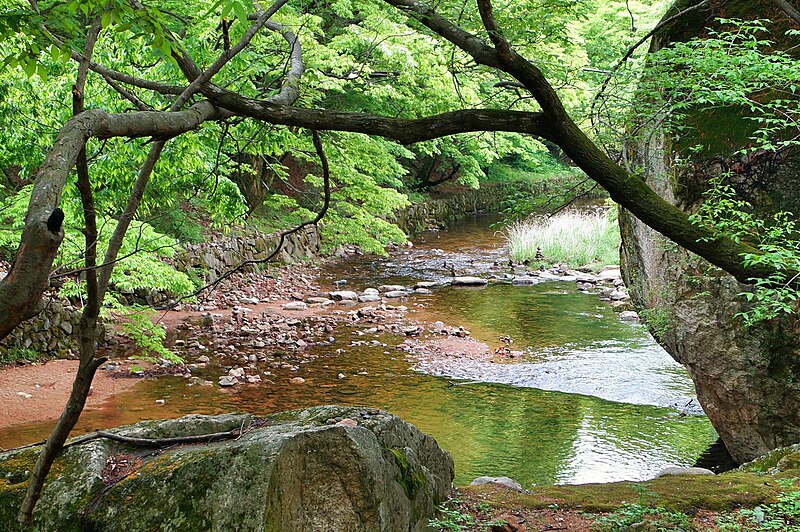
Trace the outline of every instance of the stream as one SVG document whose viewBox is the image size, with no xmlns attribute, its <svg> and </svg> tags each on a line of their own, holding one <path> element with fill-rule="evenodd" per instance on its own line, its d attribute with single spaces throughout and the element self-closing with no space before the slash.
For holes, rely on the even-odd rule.
<svg viewBox="0 0 800 532">
<path fill-rule="evenodd" d="M 602 482 L 649 479 L 667 466 L 690 464 L 717 436 L 698 406 L 688 374 L 653 341 L 643 325 L 619 320 L 616 313 L 595 294 L 578 292 L 574 283 L 546 282 L 529 286 L 494 283 L 480 289 L 447 287 L 408 299 L 411 319 L 465 327 L 476 338 L 496 348 L 501 336 L 510 336 L 523 356 L 506 364 L 458 359 L 414 364 L 395 346 L 403 340 L 388 334 L 368 338 L 374 341 L 341 350 L 345 337 L 331 346 L 315 346 L 308 349 L 319 357 L 303 365 L 299 373 L 275 376 L 274 382 L 225 389 L 187 385 L 186 379 L 168 376 L 141 382 L 133 390 L 114 397 L 101 409 L 85 411 L 77 429 L 78 433 L 148 419 L 198 413 L 245 411 L 260 414 L 331 403 L 380 407 L 398 415 L 428 433 L 455 456 L 457 486 L 483 475 L 508 475 L 527 487 L 537 484 Z M 493 217 L 479 217 L 460 222 L 447 231 L 420 235 L 413 248 L 401 248 L 386 258 L 357 256 L 323 267 L 322 286 L 344 278 L 349 289 L 450 279 L 454 271 L 460 275 L 501 276 L 509 271 L 503 237 L 492 228 Z M 51 422 L 14 426 L 2 432 L 0 445 L 7 446 L 41 439 L 51 427 Z M 287 377 L 298 375 L 307 379 L 304 386 L 289 385 Z M 156 399 L 164 399 L 166 404 L 154 407 Z"/>
</svg>

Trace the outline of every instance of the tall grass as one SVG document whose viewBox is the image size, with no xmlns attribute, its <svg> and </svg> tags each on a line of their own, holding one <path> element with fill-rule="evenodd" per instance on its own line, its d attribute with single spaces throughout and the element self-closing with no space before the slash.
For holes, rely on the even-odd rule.
<svg viewBox="0 0 800 532">
<path fill-rule="evenodd" d="M 506 230 L 511 258 L 516 261 L 536 261 L 537 248 L 541 248 L 545 263 L 556 264 L 565 264 L 574 268 L 588 266 L 596 269 L 607 264 L 617 264 L 619 260 L 620 235 L 616 219 L 616 209 L 610 209 L 603 213 L 597 212 L 566 211 L 552 217 L 538 216 L 512 224 Z"/>
</svg>

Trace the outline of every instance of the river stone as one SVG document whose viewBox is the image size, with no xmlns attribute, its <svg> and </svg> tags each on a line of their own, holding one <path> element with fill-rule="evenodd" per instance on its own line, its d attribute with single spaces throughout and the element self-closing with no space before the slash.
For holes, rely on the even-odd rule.
<svg viewBox="0 0 800 532">
<path fill-rule="evenodd" d="M 681 475 L 714 475 L 713 471 L 704 468 L 696 467 L 667 467 L 658 473 L 657 478 L 666 476 Z"/>
<path fill-rule="evenodd" d="M 358 294 L 353 291 L 333 291 L 329 293 L 329 297 L 333 300 L 338 301 L 358 301 Z"/>
<path fill-rule="evenodd" d="M 459 276 L 453 278 L 451 284 L 455 286 L 482 286 L 487 284 L 488 280 L 477 277 L 471 276 Z"/>
<path fill-rule="evenodd" d="M 637 312 L 633 311 L 624 311 L 619 313 L 619 318 L 624 321 L 638 321 L 641 319 L 640 318 Z"/>
<path fill-rule="evenodd" d="M 523 490 L 521 484 L 510 478 L 505 476 L 496 477 L 482 476 L 474 479 L 470 484 L 471 485 L 499 484 L 512 490 L 519 491 Z"/>
<path fill-rule="evenodd" d="M 541 283 L 543 280 L 537 277 L 525 276 L 515 276 L 512 280 L 512 285 L 532 285 Z"/>
<path fill-rule="evenodd" d="M 369 293 L 369 294 L 366 293 L 359 296 L 359 301 L 362 302 L 376 302 L 381 300 L 381 299 L 380 295 L 376 294 Z"/>
<path fill-rule="evenodd" d="M 605 267 L 598 273 L 597 278 L 601 281 L 612 282 L 617 279 L 621 279 L 621 272 L 619 267 Z"/>
<path fill-rule="evenodd" d="M 380 293 L 381 292 L 377 289 L 373 288 L 369 287 L 371 288 L 366 288 L 363 292 L 364 295 L 379 295 Z"/>
<path fill-rule="evenodd" d="M 439 283 L 432 281 L 420 281 L 415 284 L 413 288 L 420 289 L 418 288 L 429 289 L 435 288 L 440 285 L 439 284 Z"/>
<path fill-rule="evenodd" d="M 393 290 L 395 291 L 390 291 L 385 293 L 384 296 L 388 298 L 401 298 L 406 297 L 410 294 L 408 292 L 401 290 Z"/>
<path fill-rule="evenodd" d="M 391 531 L 423 531 L 448 492 L 453 479 L 453 462 L 450 454 L 440 449 L 435 440 L 399 418 L 385 412 L 349 407 L 326 406 L 272 415 L 238 439 L 169 448 L 159 455 L 106 440 L 99 440 L 67 449 L 57 460 L 35 512 L 32 530 L 144 531 L 149 530 L 326 531 L 332 530 Z M 111 430 L 121 435 L 153 438 L 198 435 L 247 427 L 255 421 L 250 415 L 191 416 L 174 420 L 149 421 Z M 39 448 L 0 453 L 0 530 L 21 530 L 15 518 L 27 484 L 27 471 L 32 469 Z M 133 469 L 126 476 L 109 478 L 107 465 L 111 456 L 128 460 Z M 353 420 L 339 425 L 325 425 L 327 419 Z"/>
<path fill-rule="evenodd" d="M 293 302 L 287 303 L 281 306 L 284 310 L 299 311 L 303 311 L 308 309 L 307 304 L 301 301 L 295 301 Z"/>
<path fill-rule="evenodd" d="M 378 287 L 379 292 L 392 292 L 401 291 L 403 292 L 407 291 L 406 287 L 401 285 L 382 285 Z"/>
</svg>

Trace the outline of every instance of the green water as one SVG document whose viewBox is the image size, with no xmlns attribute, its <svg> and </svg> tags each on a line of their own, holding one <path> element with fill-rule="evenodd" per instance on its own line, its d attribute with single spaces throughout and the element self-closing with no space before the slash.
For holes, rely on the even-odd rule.
<svg viewBox="0 0 800 532">
<path fill-rule="evenodd" d="M 598 482 L 647 479 L 668 465 L 687 465 L 717 437 L 706 418 L 690 407 L 688 416 L 680 411 L 693 395 L 689 377 L 654 343 L 641 326 L 624 323 L 596 295 L 579 293 L 565 282 L 523 287 L 496 285 L 477 290 L 446 288 L 406 301 L 416 317 L 466 326 L 475 337 L 492 344 L 502 335 L 510 335 L 526 356 L 512 364 L 487 363 L 416 365 L 394 346 L 404 340 L 390 335 L 357 337 L 379 345 L 350 346 L 353 331 L 346 327 L 339 328 L 335 346 L 309 348 L 309 357 L 296 371 L 273 369 L 268 382 L 225 389 L 189 385 L 186 379 L 171 377 L 145 381 L 130 391 L 115 397 L 100 409 L 83 412 L 78 433 L 146 419 L 201 413 L 244 411 L 260 414 L 329 403 L 374 406 L 389 410 L 434 436 L 456 459 L 456 484 L 463 484 L 480 475 L 508 475 L 527 487 L 534 484 Z M 324 275 L 331 280 L 347 275 L 350 286 L 357 287 L 392 282 L 442 278 L 452 265 L 484 274 L 502 267 L 502 238 L 481 221 L 464 223 L 451 232 L 427 236 L 413 251 L 380 260 L 363 257 L 329 269 Z M 0 435 L 0 447 L 42 439 L 51 426 L 47 422 L 9 428 Z M 211 365 L 205 375 L 214 382 L 225 369 Z M 303 385 L 290 385 L 289 379 L 299 375 L 307 380 Z"/>
</svg>

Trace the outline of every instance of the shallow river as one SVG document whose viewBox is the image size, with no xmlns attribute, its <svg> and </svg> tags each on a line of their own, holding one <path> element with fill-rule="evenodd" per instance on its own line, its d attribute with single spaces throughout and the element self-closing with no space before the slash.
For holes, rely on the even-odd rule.
<svg viewBox="0 0 800 532">
<path fill-rule="evenodd" d="M 572 283 L 546 283 L 524 287 L 496 284 L 480 289 L 445 288 L 409 300 L 411 317 L 463 326 L 475 337 L 495 347 L 500 336 L 512 336 L 513 346 L 526 354 L 511 364 L 473 363 L 457 365 L 413 366 L 392 346 L 400 341 L 395 337 L 382 338 L 387 345 L 352 347 L 337 355 L 334 347 L 314 347 L 314 353 L 325 355 L 302 366 L 297 374 L 307 379 L 306 386 L 285 385 L 288 379 L 276 378 L 275 383 L 229 389 L 189 387 L 183 378 L 163 378 L 143 382 L 132 391 L 113 398 L 103 409 L 84 412 L 78 429 L 85 431 L 151 418 L 236 410 L 264 413 L 329 403 L 377 406 L 391 411 L 429 433 L 456 458 L 456 484 L 463 484 L 480 475 L 507 475 L 524 484 L 575 483 L 646 479 L 669 465 L 689 465 L 717 436 L 695 404 L 691 382 L 685 372 L 652 340 L 643 326 L 620 321 L 610 307 L 595 295 L 578 292 Z M 355 258 L 322 273 L 325 280 L 348 279 L 347 289 L 424 280 L 443 280 L 453 274 L 504 274 L 507 270 L 502 237 L 489 227 L 489 217 L 460 223 L 447 232 L 424 234 L 413 249 L 399 251 L 387 259 Z M 51 424 L 39 423 L 3 430 L 0 446 L 42 438 Z M 155 399 L 166 399 L 166 405 L 154 407 Z M 363 367 L 369 375 L 353 375 Z"/>
</svg>

